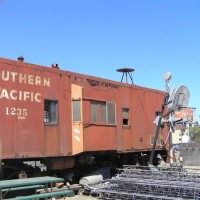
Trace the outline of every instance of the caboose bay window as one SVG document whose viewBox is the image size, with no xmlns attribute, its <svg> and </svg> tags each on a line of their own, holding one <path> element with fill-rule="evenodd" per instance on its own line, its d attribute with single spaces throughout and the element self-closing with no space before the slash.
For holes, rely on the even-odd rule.
<svg viewBox="0 0 200 200">
<path fill-rule="evenodd" d="M 115 121 L 116 116 L 115 111 L 115 103 L 109 102 L 91 101 L 91 120 L 92 122 L 96 122 L 111 125 L 115 125 Z"/>
<path fill-rule="evenodd" d="M 114 125 L 115 123 L 115 103 L 109 103 L 111 102 L 107 103 L 106 102 L 107 116 L 107 124 L 109 124 Z"/>
<path fill-rule="evenodd" d="M 93 122 L 97 122 L 98 120 L 98 102 L 94 101 L 92 101 L 91 104 L 91 121 Z"/>
<path fill-rule="evenodd" d="M 44 103 L 44 123 L 57 123 L 57 101 L 45 100 Z"/>
</svg>

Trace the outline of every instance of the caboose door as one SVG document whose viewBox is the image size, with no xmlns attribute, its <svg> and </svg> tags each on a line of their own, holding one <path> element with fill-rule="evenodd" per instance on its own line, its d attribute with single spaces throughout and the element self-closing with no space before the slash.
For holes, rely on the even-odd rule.
<svg viewBox="0 0 200 200">
<path fill-rule="evenodd" d="M 55 100 L 44 100 L 44 140 L 45 152 L 45 156 L 55 156 L 59 155 L 59 135 L 58 116 L 58 102 Z"/>
<path fill-rule="evenodd" d="M 72 102 L 72 153 L 75 154 L 83 152 L 83 125 L 82 108 L 82 87 L 77 85 L 72 84 L 71 86 L 72 96 L 71 98 Z"/>
</svg>

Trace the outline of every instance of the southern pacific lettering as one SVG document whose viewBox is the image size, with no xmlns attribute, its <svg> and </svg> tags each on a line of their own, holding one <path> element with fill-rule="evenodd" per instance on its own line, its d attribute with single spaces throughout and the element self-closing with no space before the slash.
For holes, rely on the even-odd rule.
<svg viewBox="0 0 200 200">
<path fill-rule="evenodd" d="M 15 72 L 7 71 L 2 70 L 1 73 L 1 80 L 6 81 L 10 81 L 14 82 L 19 81 L 17 82 L 27 84 L 34 85 L 50 87 L 50 78 L 42 78 L 39 76 L 29 75 Z"/>
<path fill-rule="evenodd" d="M 15 83 L 33 85 L 37 86 L 50 87 L 50 78 L 43 78 L 39 76 L 36 76 L 28 74 L 19 73 L 12 71 L 8 71 L 2 70 L 0 74 L 0 79 L 5 82 L 11 82 Z M 28 91 L 24 91 L 16 89 L 10 89 L 4 88 L 0 86 L 0 99 L 12 100 L 17 101 L 28 101 L 41 103 L 41 93 L 37 92 Z"/>
<path fill-rule="evenodd" d="M 1 88 L 0 86 L 0 99 L 14 100 L 17 101 L 17 100 L 22 101 L 29 101 L 33 102 L 34 101 L 40 103 L 41 101 L 41 94 L 39 93 L 37 93 L 26 91 L 10 90 L 10 91 L 5 88 Z"/>
</svg>

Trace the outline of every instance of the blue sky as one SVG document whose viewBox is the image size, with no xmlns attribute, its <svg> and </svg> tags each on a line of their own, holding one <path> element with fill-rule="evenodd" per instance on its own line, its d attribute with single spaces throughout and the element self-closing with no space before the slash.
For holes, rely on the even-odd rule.
<svg viewBox="0 0 200 200">
<path fill-rule="evenodd" d="M 8 58 L 16 60 L 18 56 L 23 55 L 26 62 L 49 66 L 53 63 L 58 63 L 61 69 L 119 81 L 121 80 L 121 74 L 115 71 L 119 68 L 133 68 L 137 71 L 133 72 L 134 83 L 138 85 L 157 89 L 161 90 L 165 90 L 165 83 L 163 79 L 163 73 L 167 71 L 171 72 L 173 76 L 170 85 L 178 86 L 182 84 L 186 85 L 190 91 L 191 96 L 189 106 L 197 108 L 196 113 L 197 118 L 200 113 L 200 94 L 199 90 L 200 62 L 200 0 L 42 0 L 38 1 L 34 0 L 0 0 L 0 57 Z"/>
</svg>

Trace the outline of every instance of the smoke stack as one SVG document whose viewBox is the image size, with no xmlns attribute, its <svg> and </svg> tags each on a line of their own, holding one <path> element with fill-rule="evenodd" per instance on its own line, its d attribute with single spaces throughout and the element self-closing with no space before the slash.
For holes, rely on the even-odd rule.
<svg viewBox="0 0 200 200">
<path fill-rule="evenodd" d="M 59 67 L 57 63 L 55 63 L 50 66 L 53 68 L 59 69 Z"/>
<path fill-rule="evenodd" d="M 19 56 L 18 59 L 18 61 L 23 62 L 24 61 L 24 57 L 23 56 Z"/>
</svg>

